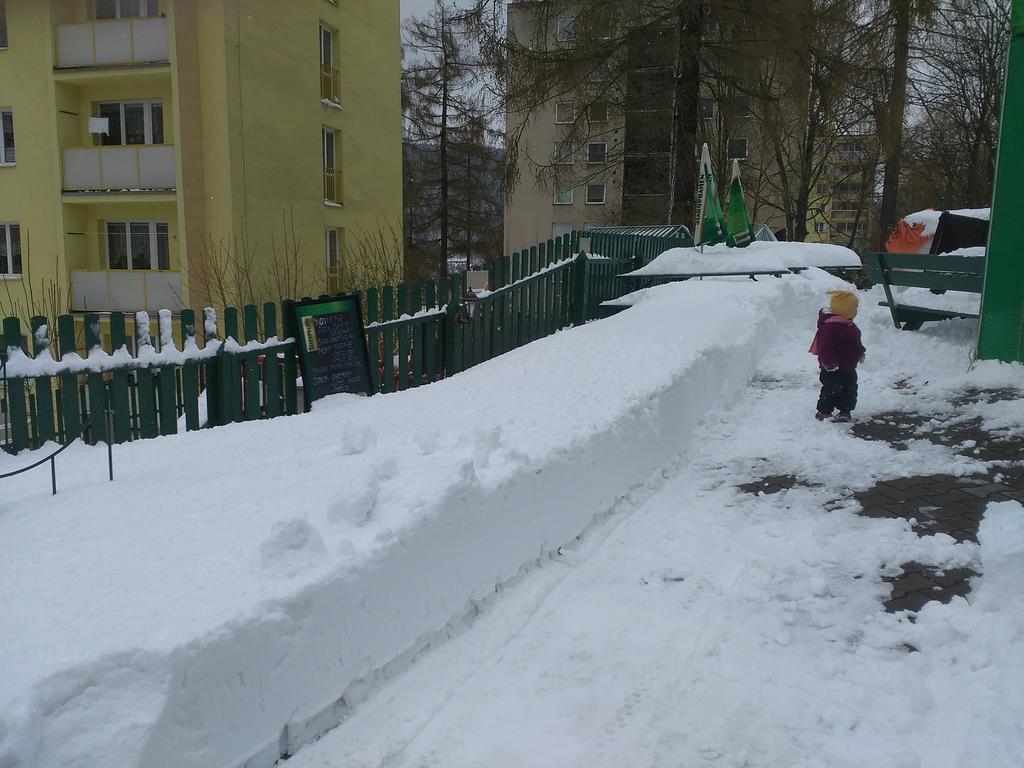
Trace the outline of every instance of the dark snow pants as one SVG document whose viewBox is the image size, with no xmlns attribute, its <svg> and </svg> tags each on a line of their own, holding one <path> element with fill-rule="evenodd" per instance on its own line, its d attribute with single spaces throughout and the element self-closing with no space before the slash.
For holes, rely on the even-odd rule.
<svg viewBox="0 0 1024 768">
<path fill-rule="evenodd" d="M 821 413 L 830 414 L 835 410 L 842 412 L 851 412 L 856 407 L 857 399 L 857 376 L 856 371 L 847 372 L 822 370 L 819 377 L 822 385 L 816 409 Z"/>
</svg>

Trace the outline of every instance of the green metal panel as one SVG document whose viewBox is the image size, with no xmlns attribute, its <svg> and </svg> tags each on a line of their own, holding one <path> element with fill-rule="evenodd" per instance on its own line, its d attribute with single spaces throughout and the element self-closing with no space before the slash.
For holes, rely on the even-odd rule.
<svg viewBox="0 0 1024 768">
<path fill-rule="evenodd" d="M 29 447 L 28 417 L 25 386 L 25 379 L 11 378 L 7 382 L 7 407 L 11 431 L 10 448 L 15 452 Z M 5 346 L 9 349 L 21 347 L 21 335 L 20 322 L 17 318 L 9 317 L 3 320 Z"/>
<path fill-rule="evenodd" d="M 36 447 L 43 442 L 55 440 L 53 396 L 52 387 L 52 379 L 49 375 L 34 378 L 35 396 L 35 412 L 32 419 L 36 441 Z M 34 316 L 30 322 L 32 331 L 33 351 L 34 356 L 38 358 L 41 353 L 49 350 L 49 336 L 38 333 L 41 327 L 46 326 L 49 332 L 49 324 L 47 318 L 40 316 Z"/>
<path fill-rule="evenodd" d="M 403 324 L 397 329 L 398 343 L 399 375 L 397 389 L 409 389 L 409 325 Z M 400 318 L 410 312 L 409 303 L 409 286 L 403 283 L 398 286 L 397 293 L 397 313 Z"/>
<path fill-rule="evenodd" d="M 62 405 L 64 429 L 64 442 L 66 443 L 74 439 L 81 432 L 81 422 L 77 391 L 78 383 L 76 374 L 66 374 L 59 377 L 62 400 Z M 67 314 L 58 316 L 58 341 L 61 358 L 65 354 L 76 352 L 74 318 Z"/>
<path fill-rule="evenodd" d="M 380 353 L 383 365 L 382 378 L 382 391 L 386 393 L 395 392 L 394 349 L 394 343 L 393 332 L 386 328 L 381 332 L 381 348 Z M 381 299 L 382 319 L 386 322 L 394 318 L 394 298 L 393 289 L 389 286 L 385 286 L 381 292 Z"/>
<path fill-rule="evenodd" d="M 297 356 L 295 352 L 295 346 L 293 341 L 292 349 L 284 355 L 283 373 L 284 379 L 283 384 L 285 413 L 290 415 L 298 413 L 297 402 Z M 285 338 L 296 339 L 298 334 L 295 321 L 294 304 L 293 300 L 284 300 L 281 305 L 283 334 Z"/>
<path fill-rule="evenodd" d="M 250 304 L 243 307 L 243 327 L 246 342 L 255 341 L 259 341 L 259 334 L 258 311 L 255 305 Z"/>
<path fill-rule="evenodd" d="M 240 337 L 238 327 L 238 310 L 233 307 L 227 307 L 224 311 L 224 339 L 230 338 L 240 342 Z"/>
<path fill-rule="evenodd" d="M 995 178 L 978 344 L 978 357 L 985 359 L 997 359 L 1005 361 L 1024 361 L 1024 229 L 1019 214 L 1024 206 L 1024 82 L 1024 0 L 1012 0 L 1010 37 Z"/>
<path fill-rule="evenodd" d="M 107 391 L 103 374 L 94 372 L 87 375 L 88 399 L 89 406 L 87 414 L 90 418 L 95 411 L 105 411 L 107 402 Z M 96 314 L 86 314 L 84 318 L 85 328 L 85 349 L 87 354 L 94 349 L 102 349 L 102 339 L 100 327 L 100 317 Z M 107 428 L 105 415 L 99 415 L 93 421 L 87 437 L 91 444 L 107 441 Z"/>
<path fill-rule="evenodd" d="M 164 366 L 157 370 L 157 380 L 159 400 L 159 419 L 160 433 L 164 435 L 176 434 L 178 413 L 177 408 L 176 366 Z"/>
<path fill-rule="evenodd" d="M 131 376 L 127 370 L 121 369 L 111 372 L 111 400 L 114 413 L 114 442 L 123 443 L 131 440 L 131 410 L 129 381 Z M 111 348 L 115 352 L 126 346 L 126 340 L 125 319 L 123 313 L 115 312 L 110 315 L 109 322 L 110 326 Z"/>
</svg>

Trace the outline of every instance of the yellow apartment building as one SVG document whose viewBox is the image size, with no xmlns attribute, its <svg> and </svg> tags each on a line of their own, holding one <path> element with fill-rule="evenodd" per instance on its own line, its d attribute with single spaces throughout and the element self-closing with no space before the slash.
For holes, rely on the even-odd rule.
<svg viewBox="0 0 1024 768">
<path fill-rule="evenodd" d="M 265 299 L 296 291 L 313 294 L 345 288 L 346 247 L 358 232 L 402 225 L 399 1 L 391 0 L 0 0 L 0 281 L 0 298 L 56 286 L 73 312 L 131 311 L 202 306 L 216 300 L 211 273 L 221 271 L 222 282 L 268 291 Z M 255 298 L 239 289 L 238 301 Z"/>
</svg>

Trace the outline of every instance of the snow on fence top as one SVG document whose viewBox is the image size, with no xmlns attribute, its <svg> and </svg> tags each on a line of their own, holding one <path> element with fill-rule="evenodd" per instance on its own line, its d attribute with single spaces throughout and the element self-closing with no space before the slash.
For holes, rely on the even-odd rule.
<svg viewBox="0 0 1024 768">
<path fill-rule="evenodd" d="M 902 217 L 908 225 L 923 224 L 925 229 L 920 234 L 927 239 L 934 236 L 941 216 L 944 211 L 932 209 L 925 209 Z M 961 209 L 947 211 L 951 214 L 985 220 L 990 220 L 990 208 L 979 208 L 977 209 Z"/>
</svg>

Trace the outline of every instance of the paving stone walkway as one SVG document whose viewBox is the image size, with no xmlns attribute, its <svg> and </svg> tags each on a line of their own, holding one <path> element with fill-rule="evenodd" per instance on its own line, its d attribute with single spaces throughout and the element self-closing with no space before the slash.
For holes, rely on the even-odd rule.
<svg viewBox="0 0 1024 768">
<path fill-rule="evenodd" d="M 950 399 L 948 411 L 940 416 L 911 412 L 889 412 L 853 425 L 850 432 L 859 439 L 885 441 L 898 450 L 910 450 L 912 441 L 925 440 L 951 448 L 959 454 L 990 463 L 992 467 L 987 473 L 963 477 L 941 474 L 931 474 L 898 478 L 882 482 L 853 496 L 860 505 L 860 515 L 878 518 L 901 518 L 912 522 L 912 530 L 923 536 L 944 532 L 959 541 L 977 541 L 978 527 L 989 502 L 1012 500 L 1024 502 L 1024 443 L 1018 438 L 983 428 L 981 418 L 964 413 L 964 408 L 972 404 L 1021 399 L 1018 390 L 969 390 L 959 392 Z M 913 561 L 900 563 L 900 574 L 882 577 L 891 587 L 891 594 L 884 604 L 885 611 L 910 611 L 910 618 L 929 601 L 949 602 L 955 596 L 969 596 L 972 579 L 979 574 L 968 568 L 941 570 Z M 740 490 L 754 494 L 771 494 L 801 486 L 811 488 L 814 484 L 793 475 L 770 475 L 737 486 Z M 901 381 L 896 388 L 908 388 L 907 383 Z"/>
</svg>

